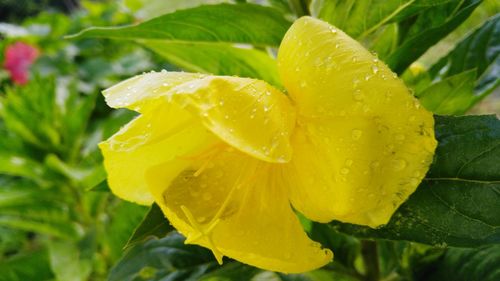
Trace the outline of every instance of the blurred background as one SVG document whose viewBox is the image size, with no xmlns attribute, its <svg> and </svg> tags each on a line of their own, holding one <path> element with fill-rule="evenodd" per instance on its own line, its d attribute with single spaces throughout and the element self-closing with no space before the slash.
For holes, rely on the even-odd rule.
<svg viewBox="0 0 500 281">
<path fill-rule="evenodd" d="M 48 0 L 0 0 L 0 281 L 67 280 L 105 280 L 109 270 L 123 254 L 123 248 L 133 231 L 146 213 L 147 208 L 121 201 L 106 191 L 105 174 L 101 164 L 102 158 L 96 144 L 111 135 L 136 114 L 122 110 L 111 110 L 105 104 L 100 91 L 126 78 L 146 71 L 177 68 L 154 53 L 130 41 L 115 41 L 107 39 L 88 39 L 72 40 L 64 37 L 92 26 L 115 26 L 140 22 L 162 14 L 199 5 L 234 1 L 129 0 L 109 1 Z M 466 34 L 500 11 L 500 1 L 487 0 L 475 10 L 472 16 L 443 41 L 429 50 L 419 61 L 423 66 L 429 66 L 446 53 Z M 500 94 L 498 90 L 474 107 L 469 114 L 500 114 Z M 246 1 L 272 5 L 292 13 L 286 1 Z"/>
</svg>

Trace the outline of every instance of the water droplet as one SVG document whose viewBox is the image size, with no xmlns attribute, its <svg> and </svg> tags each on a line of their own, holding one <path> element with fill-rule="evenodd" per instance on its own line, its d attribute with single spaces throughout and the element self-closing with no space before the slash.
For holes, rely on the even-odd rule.
<svg viewBox="0 0 500 281">
<path fill-rule="evenodd" d="M 363 132 L 361 130 L 357 129 L 353 129 L 351 133 L 351 136 L 353 140 L 359 140 L 361 137 Z"/>
<path fill-rule="evenodd" d="M 353 56 L 351 60 L 352 60 L 353 63 L 356 63 L 358 60 L 359 59 L 355 56 Z"/>
<path fill-rule="evenodd" d="M 266 91 L 265 93 L 267 96 L 271 96 L 271 92 L 270 91 Z"/>
<path fill-rule="evenodd" d="M 345 165 L 348 167 L 352 166 L 353 162 L 353 160 L 352 159 L 348 159 L 345 161 Z"/>
<path fill-rule="evenodd" d="M 337 34 L 337 30 L 335 28 L 331 27 L 330 26 L 330 30 L 332 34 Z"/>
<path fill-rule="evenodd" d="M 271 109 L 269 107 L 265 106 L 264 105 L 263 111 L 265 112 L 267 112 Z"/>
<path fill-rule="evenodd" d="M 169 83 L 165 83 L 167 82 L 163 83 L 162 82 L 162 86 L 167 87 L 169 86 Z"/>
<path fill-rule="evenodd" d="M 295 69 L 296 72 L 299 72 L 300 71 L 300 67 L 298 65 Z"/>
<path fill-rule="evenodd" d="M 367 73 L 364 78 L 365 81 L 367 81 L 371 79 L 373 77 L 371 75 Z"/>
<path fill-rule="evenodd" d="M 339 43 L 336 43 L 334 47 L 337 49 L 341 46 L 340 45 Z"/>
<path fill-rule="evenodd" d="M 226 120 L 230 118 L 229 115 L 225 114 L 227 115 L 224 115 L 224 117 Z"/>
<path fill-rule="evenodd" d="M 309 51 L 305 52 L 304 55 L 305 57 L 309 57 L 310 53 Z"/>
<path fill-rule="evenodd" d="M 340 174 L 345 175 L 349 174 L 350 170 L 346 168 L 342 168 L 341 170 L 340 168 Z"/>
<path fill-rule="evenodd" d="M 419 109 L 421 105 L 420 105 L 419 101 L 415 99 L 414 102 L 414 107 L 417 109 Z"/>
<path fill-rule="evenodd" d="M 407 164 L 407 162 L 405 160 L 401 159 L 397 159 L 393 160 L 391 164 L 392 164 L 393 169 L 397 171 L 400 171 L 406 168 Z"/>
<path fill-rule="evenodd" d="M 374 161 L 369 165 L 374 169 L 375 169 L 379 167 L 380 167 L 380 162 L 378 161 Z"/>
<path fill-rule="evenodd" d="M 203 223 L 208 219 L 206 217 L 202 216 L 198 217 L 196 220 L 198 221 L 196 222 Z"/>
<path fill-rule="evenodd" d="M 305 81 L 301 81 L 300 83 L 300 87 L 303 88 L 305 88 L 307 86 L 307 82 Z"/>
<path fill-rule="evenodd" d="M 416 178 L 411 178 L 409 183 L 411 183 L 409 184 L 413 187 L 415 187 L 419 184 L 419 180 Z"/>
<path fill-rule="evenodd" d="M 219 102 L 219 105 L 222 106 L 224 105 L 225 101 L 221 99 Z"/>
<path fill-rule="evenodd" d="M 358 89 L 354 91 L 353 95 L 353 99 L 356 101 L 360 101 L 364 99 L 364 96 L 362 92 L 360 92 L 362 91 Z"/>
<path fill-rule="evenodd" d="M 372 65 L 371 69 L 373 73 L 373 74 L 377 74 L 379 71 L 379 69 L 377 65 Z"/>
</svg>

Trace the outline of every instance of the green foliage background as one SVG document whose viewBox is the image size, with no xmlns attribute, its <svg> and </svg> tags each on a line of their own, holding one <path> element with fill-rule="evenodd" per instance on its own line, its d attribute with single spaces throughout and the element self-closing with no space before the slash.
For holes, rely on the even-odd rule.
<svg viewBox="0 0 500 281">
<path fill-rule="evenodd" d="M 13 86 L 5 69 L 0 69 L 0 281 L 167 280 L 387 280 L 500 280 L 500 121 L 494 116 L 467 116 L 473 113 L 500 114 L 499 74 L 500 70 L 500 4 L 496 1 L 466 0 L 389 0 L 385 1 L 351 0 L 277 0 L 257 1 L 189 0 L 124 0 L 120 1 L 74 1 L 70 13 L 49 1 L 32 5 L 21 11 L 12 1 L 0 2 L 1 18 L 11 21 L 0 23 L 0 62 L 7 46 L 19 40 L 35 45 L 42 54 L 31 68 L 30 82 L 24 86 Z M 335 261 L 318 270 L 297 276 L 263 271 L 226 258 L 223 266 L 218 266 L 210 252 L 200 247 L 183 244 L 183 239 L 169 224 L 157 206 L 146 208 L 119 200 L 109 193 L 97 143 L 110 136 L 135 116 L 131 111 L 107 109 L 99 91 L 125 78 L 150 70 L 179 70 L 259 78 L 280 87 L 274 57 L 282 37 L 294 19 L 303 15 L 312 15 L 336 25 L 374 52 L 405 80 L 426 108 L 441 116 L 436 116 L 436 134 L 439 144 L 432 167 L 416 192 L 399 208 L 387 226 L 377 229 L 335 222 L 320 224 L 302 220 L 309 236 L 335 252 Z M 41 9 L 52 5 L 52 10 Z"/>
</svg>

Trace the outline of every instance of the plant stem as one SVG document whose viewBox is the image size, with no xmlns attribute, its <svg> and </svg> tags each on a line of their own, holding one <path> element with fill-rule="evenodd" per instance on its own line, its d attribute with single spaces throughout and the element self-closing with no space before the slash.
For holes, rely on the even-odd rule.
<svg viewBox="0 0 500 281">
<path fill-rule="evenodd" d="M 362 240 L 361 245 L 361 251 L 363 260 L 365 267 L 365 281 L 378 281 L 380 274 L 379 267 L 378 254 L 377 243 L 374 241 L 366 240 Z"/>
</svg>

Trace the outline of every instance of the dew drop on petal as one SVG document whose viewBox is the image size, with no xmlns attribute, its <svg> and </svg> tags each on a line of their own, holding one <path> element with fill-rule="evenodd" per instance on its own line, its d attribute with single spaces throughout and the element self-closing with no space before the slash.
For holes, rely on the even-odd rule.
<svg viewBox="0 0 500 281">
<path fill-rule="evenodd" d="M 353 140 L 359 140 L 361 137 L 363 132 L 361 130 L 357 129 L 353 129 L 351 133 L 351 136 Z"/>
<path fill-rule="evenodd" d="M 400 171 L 406 168 L 407 164 L 406 160 L 400 159 L 396 159 L 392 161 L 392 166 L 395 171 Z"/>
</svg>

